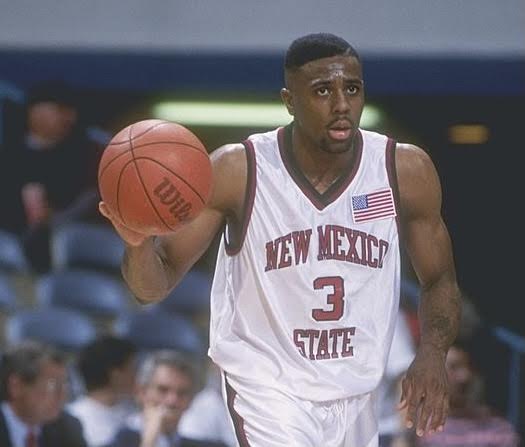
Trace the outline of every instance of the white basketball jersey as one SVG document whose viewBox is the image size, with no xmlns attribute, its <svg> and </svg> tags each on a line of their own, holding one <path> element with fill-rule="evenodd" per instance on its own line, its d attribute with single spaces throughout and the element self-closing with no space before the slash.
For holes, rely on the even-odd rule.
<svg viewBox="0 0 525 447">
<path fill-rule="evenodd" d="M 354 168 L 339 178 L 324 194 L 319 194 L 296 167 L 291 151 L 291 126 L 252 136 L 245 142 L 248 160 L 248 188 L 242 239 L 236 247 L 228 243 L 226 231 L 220 246 L 212 290 L 209 356 L 227 373 L 262 386 L 270 386 L 307 400 L 324 401 L 350 397 L 374 390 L 382 376 L 390 346 L 399 300 L 400 259 L 397 208 L 397 185 L 394 166 L 395 142 L 385 136 L 364 130 L 359 131 Z"/>
</svg>

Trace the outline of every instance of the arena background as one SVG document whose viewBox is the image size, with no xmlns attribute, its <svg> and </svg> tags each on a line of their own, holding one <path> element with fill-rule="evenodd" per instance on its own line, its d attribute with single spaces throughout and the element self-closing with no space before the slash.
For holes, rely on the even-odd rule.
<svg viewBox="0 0 525 447">
<path fill-rule="evenodd" d="M 433 1 L 403 0 L 343 1 L 286 0 L 261 2 L 237 0 L 211 1 L 76 1 L 52 0 L 7 2 L 0 1 L 0 96 L 3 108 L 1 138 L 8 140 L 14 121 L 10 121 L 26 89 L 37 80 L 63 78 L 80 88 L 80 98 L 91 123 L 111 134 L 132 121 L 149 117 L 154 104 L 166 99 L 248 101 L 277 101 L 282 81 L 282 53 L 293 38 L 309 32 L 327 31 L 339 34 L 354 44 L 363 57 L 368 101 L 382 113 L 378 129 L 424 147 L 435 160 L 444 188 L 444 215 L 453 240 L 460 284 L 492 327 L 504 327 L 523 337 L 525 324 L 518 308 L 524 292 L 521 279 L 523 222 L 520 177 L 525 88 L 525 0 L 492 1 L 488 0 L 447 0 Z M 256 129 L 252 126 L 217 126 L 191 125 L 210 149 L 224 143 L 240 140 Z M 499 387 L 494 393 L 493 401 L 504 410 L 508 408 L 507 367 L 497 364 L 487 373 Z M 487 363 L 502 357 L 487 346 Z"/>
</svg>

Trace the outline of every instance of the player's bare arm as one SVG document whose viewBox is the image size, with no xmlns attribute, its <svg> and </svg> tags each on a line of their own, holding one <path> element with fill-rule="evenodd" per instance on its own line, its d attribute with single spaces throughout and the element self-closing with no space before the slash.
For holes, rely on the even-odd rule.
<svg viewBox="0 0 525 447">
<path fill-rule="evenodd" d="M 244 145 L 226 145 L 216 150 L 210 155 L 213 169 L 213 180 L 212 193 L 206 208 L 192 221 L 171 234 L 162 236 L 148 237 L 131 233 L 112 219 L 113 224 L 127 243 L 122 265 L 122 273 L 129 287 L 140 302 L 147 303 L 155 302 L 164 298 L 183 276 L 204 253 L 226 220 L 233 229 L 241 219 L 246 187 L 247 162 Z M 101 210 L 107 217 L 107 210 Z"/>
<path fill-rule="evenodd" d="M 421 328 L 421 338 L 416 357 L 408 371 L 403 384 L 402 399 L 407 411 L 407 425 L 416 427 L 417 434 L 421 436 L 427 431 L 434 431 L 443 427 L 448 411 L 448 398 L 446 372 L 444 366 L 445 358 L 448 348 L 458 333 L 460 314 L 460 293 L 457 283 L 450 237 L 441 216 L 441 186 L 434 166 L 430 158 L 422 149 L 412 145 L 398 145 L 396 163 L 400 196 L 404 237 L 408 254 L 421 285 L 421 299 L 419 307 L 419 317 Z"/>
</svg>

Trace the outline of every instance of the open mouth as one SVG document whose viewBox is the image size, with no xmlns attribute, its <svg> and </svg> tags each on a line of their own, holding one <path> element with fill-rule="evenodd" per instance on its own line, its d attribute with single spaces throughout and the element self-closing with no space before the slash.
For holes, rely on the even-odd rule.
<svg viewBox="0 0 525 447">
<path fill-rule="evenodd" d="M 341 121 L 333 124 L 329 127 L 328 132 L 330 138 L 334 140 L 341 141 L 348 139 L 351 135 L 352 131 L 352 127 L 350 123 L 346 121 Z"/>
<path fill-rule="evenodd" d="M 337 126 L 333 126 L 328 129 L 328 134 L 332 140 L 339 140 L 337 141 L 347 140 L 352 132 L 352 128 L 348 126 L 343 127 Z"/>
</svg>

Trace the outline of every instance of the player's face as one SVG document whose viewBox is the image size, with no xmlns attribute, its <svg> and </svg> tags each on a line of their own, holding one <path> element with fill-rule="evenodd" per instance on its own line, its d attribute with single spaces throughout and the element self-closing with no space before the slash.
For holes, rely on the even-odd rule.
<svg viewBox="0 0 525 447">
<path fill-rule="evenodd" d="M 296 70 L 287 73 L 287 89 L 282 90 L 281 95 L 289 111 L 293 115 L 296 128 L 306 143 L 327 152 L 334 153 L 340 153 L 350 150 L 357 132 L 364 104 L 364 89 L 361 64 L 355 57 L 345 55 L 319 59 L 308 63 Z"/>
</svg>

